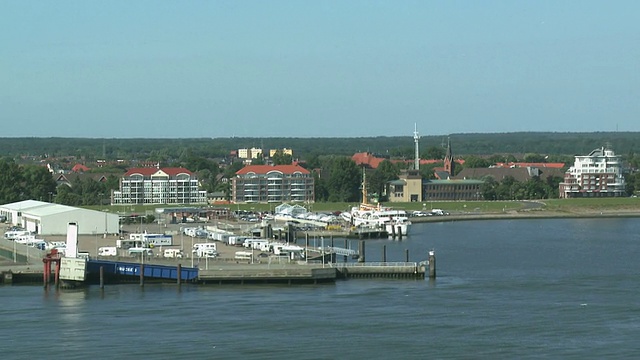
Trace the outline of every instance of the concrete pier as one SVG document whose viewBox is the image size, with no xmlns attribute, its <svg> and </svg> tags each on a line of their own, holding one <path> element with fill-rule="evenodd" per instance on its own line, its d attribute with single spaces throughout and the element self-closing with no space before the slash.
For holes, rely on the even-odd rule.
<svg viewBox="0 0 640 360">
<path fill-rule="evenodd" d="M 272 266 L 264 264 L 254 265 L 250 266 L 233 266 L 223 267 L 213 270 L 200 270 L 198 281 L 203 284 L 240 284 L 271 283 L 284 283 L 288 284 L 299 283 L 315 283 L 332 282 L 336 280 L 337 276 L 336 269 L 332 268 L 313 267 L 301 265 L 289 265 L 282 267 L 278 265 Z"/>
</svg>

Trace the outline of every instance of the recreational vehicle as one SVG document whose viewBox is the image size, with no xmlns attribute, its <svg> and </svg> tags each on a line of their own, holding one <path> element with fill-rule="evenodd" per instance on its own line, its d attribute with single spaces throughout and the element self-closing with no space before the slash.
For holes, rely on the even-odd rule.
<svg viewBox="0 0 640 360">
<path fill-rule="evenodd" d="M 194 244 L 192 252 L 195 256 L 200 257 L 215 257 L 218 255 L 217 250 L 217 245 L 214 243 L 196 243 L 198 244 Z"/>
<path fill-rule="evenodd" d="M 183 251 L 180 249 L 165 249 L 163 255 L 163 257 L 168 258 L 182 258 L 184 254 L 183 255 Z"/>
<path fill-rule="evenodd" d="M 100 247 L 98 251 L 98 256 L 117 256 L 117 248 L 115 247 Z"/>
<path fill-rule="evenodd" d="M 127 250 L 131 248 L 142 248 L 144 243 L 140 240 L 117 240 L 116 243 L 116 247 L 120 249 Z"/>
</svg>

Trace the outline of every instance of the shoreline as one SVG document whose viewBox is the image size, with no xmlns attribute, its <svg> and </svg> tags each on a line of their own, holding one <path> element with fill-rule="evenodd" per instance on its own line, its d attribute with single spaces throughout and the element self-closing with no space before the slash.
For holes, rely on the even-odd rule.
<svg viewBox="0 0 640 360">
<path fill-rule="evenodd" d="M 499 220 L 522 219 L 538 219 L 583 218 L 631 218 L 640 217 L 640 210 L 624 211 L 615 210 L 611 211 L 601 210 L 568 212 L 560 211 L 536 210 L 531 210 L 513 211 L 502 213 L 453 213 L 449 215 L 441 216 L 415 217 L 409 219 L 414 223 L 443 222 L 481 220 Z"/>
</svg>

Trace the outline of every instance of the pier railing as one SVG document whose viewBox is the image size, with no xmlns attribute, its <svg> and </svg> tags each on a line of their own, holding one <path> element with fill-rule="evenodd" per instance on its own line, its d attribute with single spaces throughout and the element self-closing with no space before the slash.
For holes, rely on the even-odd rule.
<svg viewBox="0 0 640 360">
<path fill-rule="evenodd" d="M 362 263 L 358 262 L 346 263 L 342 263 L 336 262 L 338 263 L 326 263 L 325 266 L 336 268 L 343 268 L 347 267 L 351 268 L 370 267 L 417 267 L 419 264 L 415 262 L 366 262 Z"/>
</svg>

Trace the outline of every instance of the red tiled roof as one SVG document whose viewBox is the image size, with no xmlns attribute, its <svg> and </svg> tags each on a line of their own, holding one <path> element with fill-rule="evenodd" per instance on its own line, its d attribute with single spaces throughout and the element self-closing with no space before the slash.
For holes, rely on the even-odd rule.
<svg viewBox="0 0 640 360">
<path fill-rule="evenodd" d="M 185 168 L 179 167 L 175 167 L 177 168 L 163 168 L 159 169 L 161 170 L 169 175 L 174 176 L 183 173 L 185 173 L 189 175 L 193 175 L 193 173 L 187 169 Z"/>
<path fill-rule="evenodd" d="M 365 164 L 374 169 L 378 167 L 381 162 L 385 160 L 384 158 L 379 158 L 372 155 L 372 154 L 368 152 L 364 152 L 362 153 L 357 153 L 353 155 L 351 159 L 357 164 L 355 165 L 361 165 Z"/>
<path fill-rule="evenodd" d="M 77 164 L 70 170 L 73 172 L 86 172 L 90 170 L 91 169 L 82 164 Z"/>
<path fill-rule="evenodd" d="M 171 176 L 177 175 L 181 173 L 185 173 L 192 176 L 192 172 L 185 168 L 178 167 L 178 168 L 133 168 L 128 170 L 123 176 L 125 177 L 129 176 L 133 174 L 140 174 L 144 176 L 150 176 L 158 172 L 158 171 L 162 171 Z"/>
<path fill-rule="evenodd" d="M 292 174 L 298 172 L 305 174 L 311 173 L 306 169 L 300 166 L 296 165 L 278 165 L 274 166 L 270 165 L 248 165 L 236 172 L 237 175 L 243 175 L 252 172 L 258 174 L 266 174 L 272 171 L 278 171 L 284 174 Z"/>
</svg>

